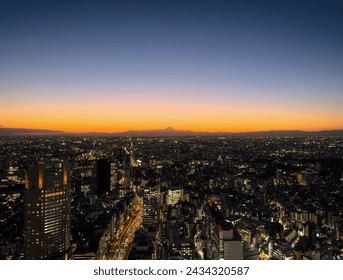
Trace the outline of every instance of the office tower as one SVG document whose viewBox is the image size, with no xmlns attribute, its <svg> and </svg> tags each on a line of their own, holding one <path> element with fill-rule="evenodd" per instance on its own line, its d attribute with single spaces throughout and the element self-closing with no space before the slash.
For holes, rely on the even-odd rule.
<svg viewBox="0 0 343 280">
<path fill-rule="evenodd" d="M 110 185 L 111 179 L 110 181 L 111 171 L 111 167 L 110 162 L 106 159 L 101 159 L 96 161 L 96 192 L 100 194 L 102 194 L 110 191 Z"/>
<path fill-rule="evenodd" d="M 71 228 L 70 219 L 71 195 L 69 177 L 69 167 L 67 163 L 56 159 L 52 159 L 48 161 L 41 162 L 28 170 L 26 178 L 26 186 L 24 194 L 24 255 L 25 259 L 62 259 L 67 258 L 70 250 Z"/>
<path fill-rule="evenodd" d="M 117 182 L 117 166 L 116 162 L 112 161 L 111 160 L 110 167 L 110 189 L 111 191 L 115 189 Z"/>
<path fill-rule="evenodd" d="M 160 194 L 159 187 L 157 186 L 145 186 L 143 197 L 143 227 L 147 232 L 150 238 L 152 238 L 155 242 L 157 232 L 159 225 L 159 198 Z"/>
<path fill-rule="evenodd" d="M 170 187 L 167 192 L 167 205 L 173 205 L 173 206 L 180 201 L 184 201 L 184 191 L 183 187 L 173 186 L 174 187 Z"/>
<path fill-rule="evenodd" d="M 153 196 L 147 195 L 146 194 L 143 198 L 143 223 L 144 227 L 154 226 L 155 227 L 156 226 L 157 216 L 157 198 Z"/>
<path fill-rule="evenodd" d="M 239 260 L 243 259 L 243 243 L 242 238 L 235 227 L 232 223 L 226 221 L 223 215 L 217 207 L 214 202 L 210 201 L 205 207 L 205 213 L 206 229 L 205 235 L 207 239 L 206 248 L 206 254 L 205 259 L 214 259 L 235 260 Z"/>
<path fill-rule="evenodd" d="M 159 203 L 158 199 L 159 195 L 159 191 L 157 186 L 146 186 L 144 190 L 143 199 L 143 224 L 144 228 L 155 227 L 157 226 L 158 212 Z"/>
</svg>

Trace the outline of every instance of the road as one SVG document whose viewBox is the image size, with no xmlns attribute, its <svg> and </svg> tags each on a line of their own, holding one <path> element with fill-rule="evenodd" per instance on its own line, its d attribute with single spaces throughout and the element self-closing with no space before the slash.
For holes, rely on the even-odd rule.
<svg viewBox="0 0 343 280">
<path fill-rule="evenodd" d="M 132 246 L 133 240 L 134 242 L 134 237 L 135 231 L 141 228 L 142 223 L 143 211 L 143 199 L 140 197 L 136 197 L 134 205 L 132 211 L 132 215 L 125 223 L 118 238 L 111 244 L 108 247 L 105 258 L 107 260 L 119 260 L 128 259 Z"/>
</svg>

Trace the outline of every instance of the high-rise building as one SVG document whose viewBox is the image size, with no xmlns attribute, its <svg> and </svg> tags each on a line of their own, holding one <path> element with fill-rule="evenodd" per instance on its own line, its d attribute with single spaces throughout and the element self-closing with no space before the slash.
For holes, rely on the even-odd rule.
<svg viewBox="0 0 343 280">
<path fill-rule="evenodd" d="M 113 159 L 110 163 L 110 189 L 111 191 L 115 189 L 117 182 L 117 165 L 115 161 L 114 163 Z"/>
<path fill-rule="evenodd" d="M 145 195 L 143 198 L 143 223 L 144 227 L 147 227 L 152 226 L 156 227 L 157 223 L 157 206 L 158 208 L 157 201 L 157 197 L 149 195 Z"/>
<path fill-rule="evenodd" d="M 101 159 L 96 162 L 96 192 L 102 194 L 110 191 L 110 187 L 111 179 L 110 180 L 111 172 L 111 167 L 110 162 L 106 159 Z"/>
<path fill-rule="evenodd" d="M 25 259 L 63 259 L 67 258 L 70 250 L 71 230 L 70 214 L 71 202 L 71 195 L 69 179 L 70 175 L 68 163 L 55 159 L 39 163 L 28 170 L 26 178 L 26 186 L 24 196 L 24 255 Z"/>
<path fill-rule="evenodd" d="M 159 205 L 159 201 L 160 191 L 158 186 L 146 186 L 144 190 L 143 199 L 143 227 L 148 233 L 149 237 L 150 237 L 154 240 L 155 240 L 158 227 L 159 227 L 159 211 L 160 213 Z"/>
<path fill-rule="evenodd" d="M 143 226 L 146 228 L 153 226 L 151 227 L 156 227 L 157 225 L 159 201 L 158 200 L 159 194 L 159 190 L 157 186 L 146 186 L 144 190 L 143 199 Z"/>
<path fill-rule="evenodd" d="M 170 187 L 167 192 L 167 205 L 173 205 L 173 206 L 180 201 L 184 201 L 184 191 L 183 187 L 175 186 L 171 187 Z"/>
<path fill-rule="evenodd" d="M 243 259 L 243 243 L 242 238 L 237 230 L 233 224 L 225 220 L 223 215 L 217 207 L 214 202 L 210 201 L 206 206 L 206 213 L 205 217 L 206 225 L 206 230 L 205 235 L 207 239 L 206 246 L 206 254 L 205 259 L 212 259 L 216 260 L 220 259 L 225 260 L 239 260 Z"/>
</svg>

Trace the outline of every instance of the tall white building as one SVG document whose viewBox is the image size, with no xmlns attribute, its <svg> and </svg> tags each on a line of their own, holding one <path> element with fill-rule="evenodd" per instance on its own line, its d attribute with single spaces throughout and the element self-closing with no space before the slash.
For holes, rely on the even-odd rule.
<svg viewBox="0 0 343 280">
<path fill-rule="evenodd" d="M 170 187 L 167 191 L 167 197 L 166 201 L 167 205 L 171 205 L 173 206 L 179 202 L 180 201 L 184 201 L 184 191 L 183 187 L 173 186 L 175 187 Z"/>
<path fill-rule="evenodd" d="M 232 223 L 225 221 L 224 217 L 214 202 L 210 201 L 205 207 L 205 221 L 206 250 L 206 254 L 205 259 L 220 260 L 243 260 L 243 243 L 242 238 Z"/>
</svg>

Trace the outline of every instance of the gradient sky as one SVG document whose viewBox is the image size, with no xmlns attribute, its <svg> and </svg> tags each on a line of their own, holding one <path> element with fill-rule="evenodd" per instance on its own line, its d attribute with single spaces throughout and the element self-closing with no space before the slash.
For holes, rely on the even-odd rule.
<svg viewBox="0 0 343 280">
<path fill-rule="evenodd" d="M 275 0 L 271 1 L 157 0 L 38 1 L 0 0 L 0 126 L 9 127 L 56 129 L 68 131 L 124 131 L 130 129 L 157 129 L 171 126 L 177 129 L 216 131 L 250 131 L 276 129 L 299 129 L 306 130 L 343 129 L 343 2 L 339 0 Z"/>
</svg>

